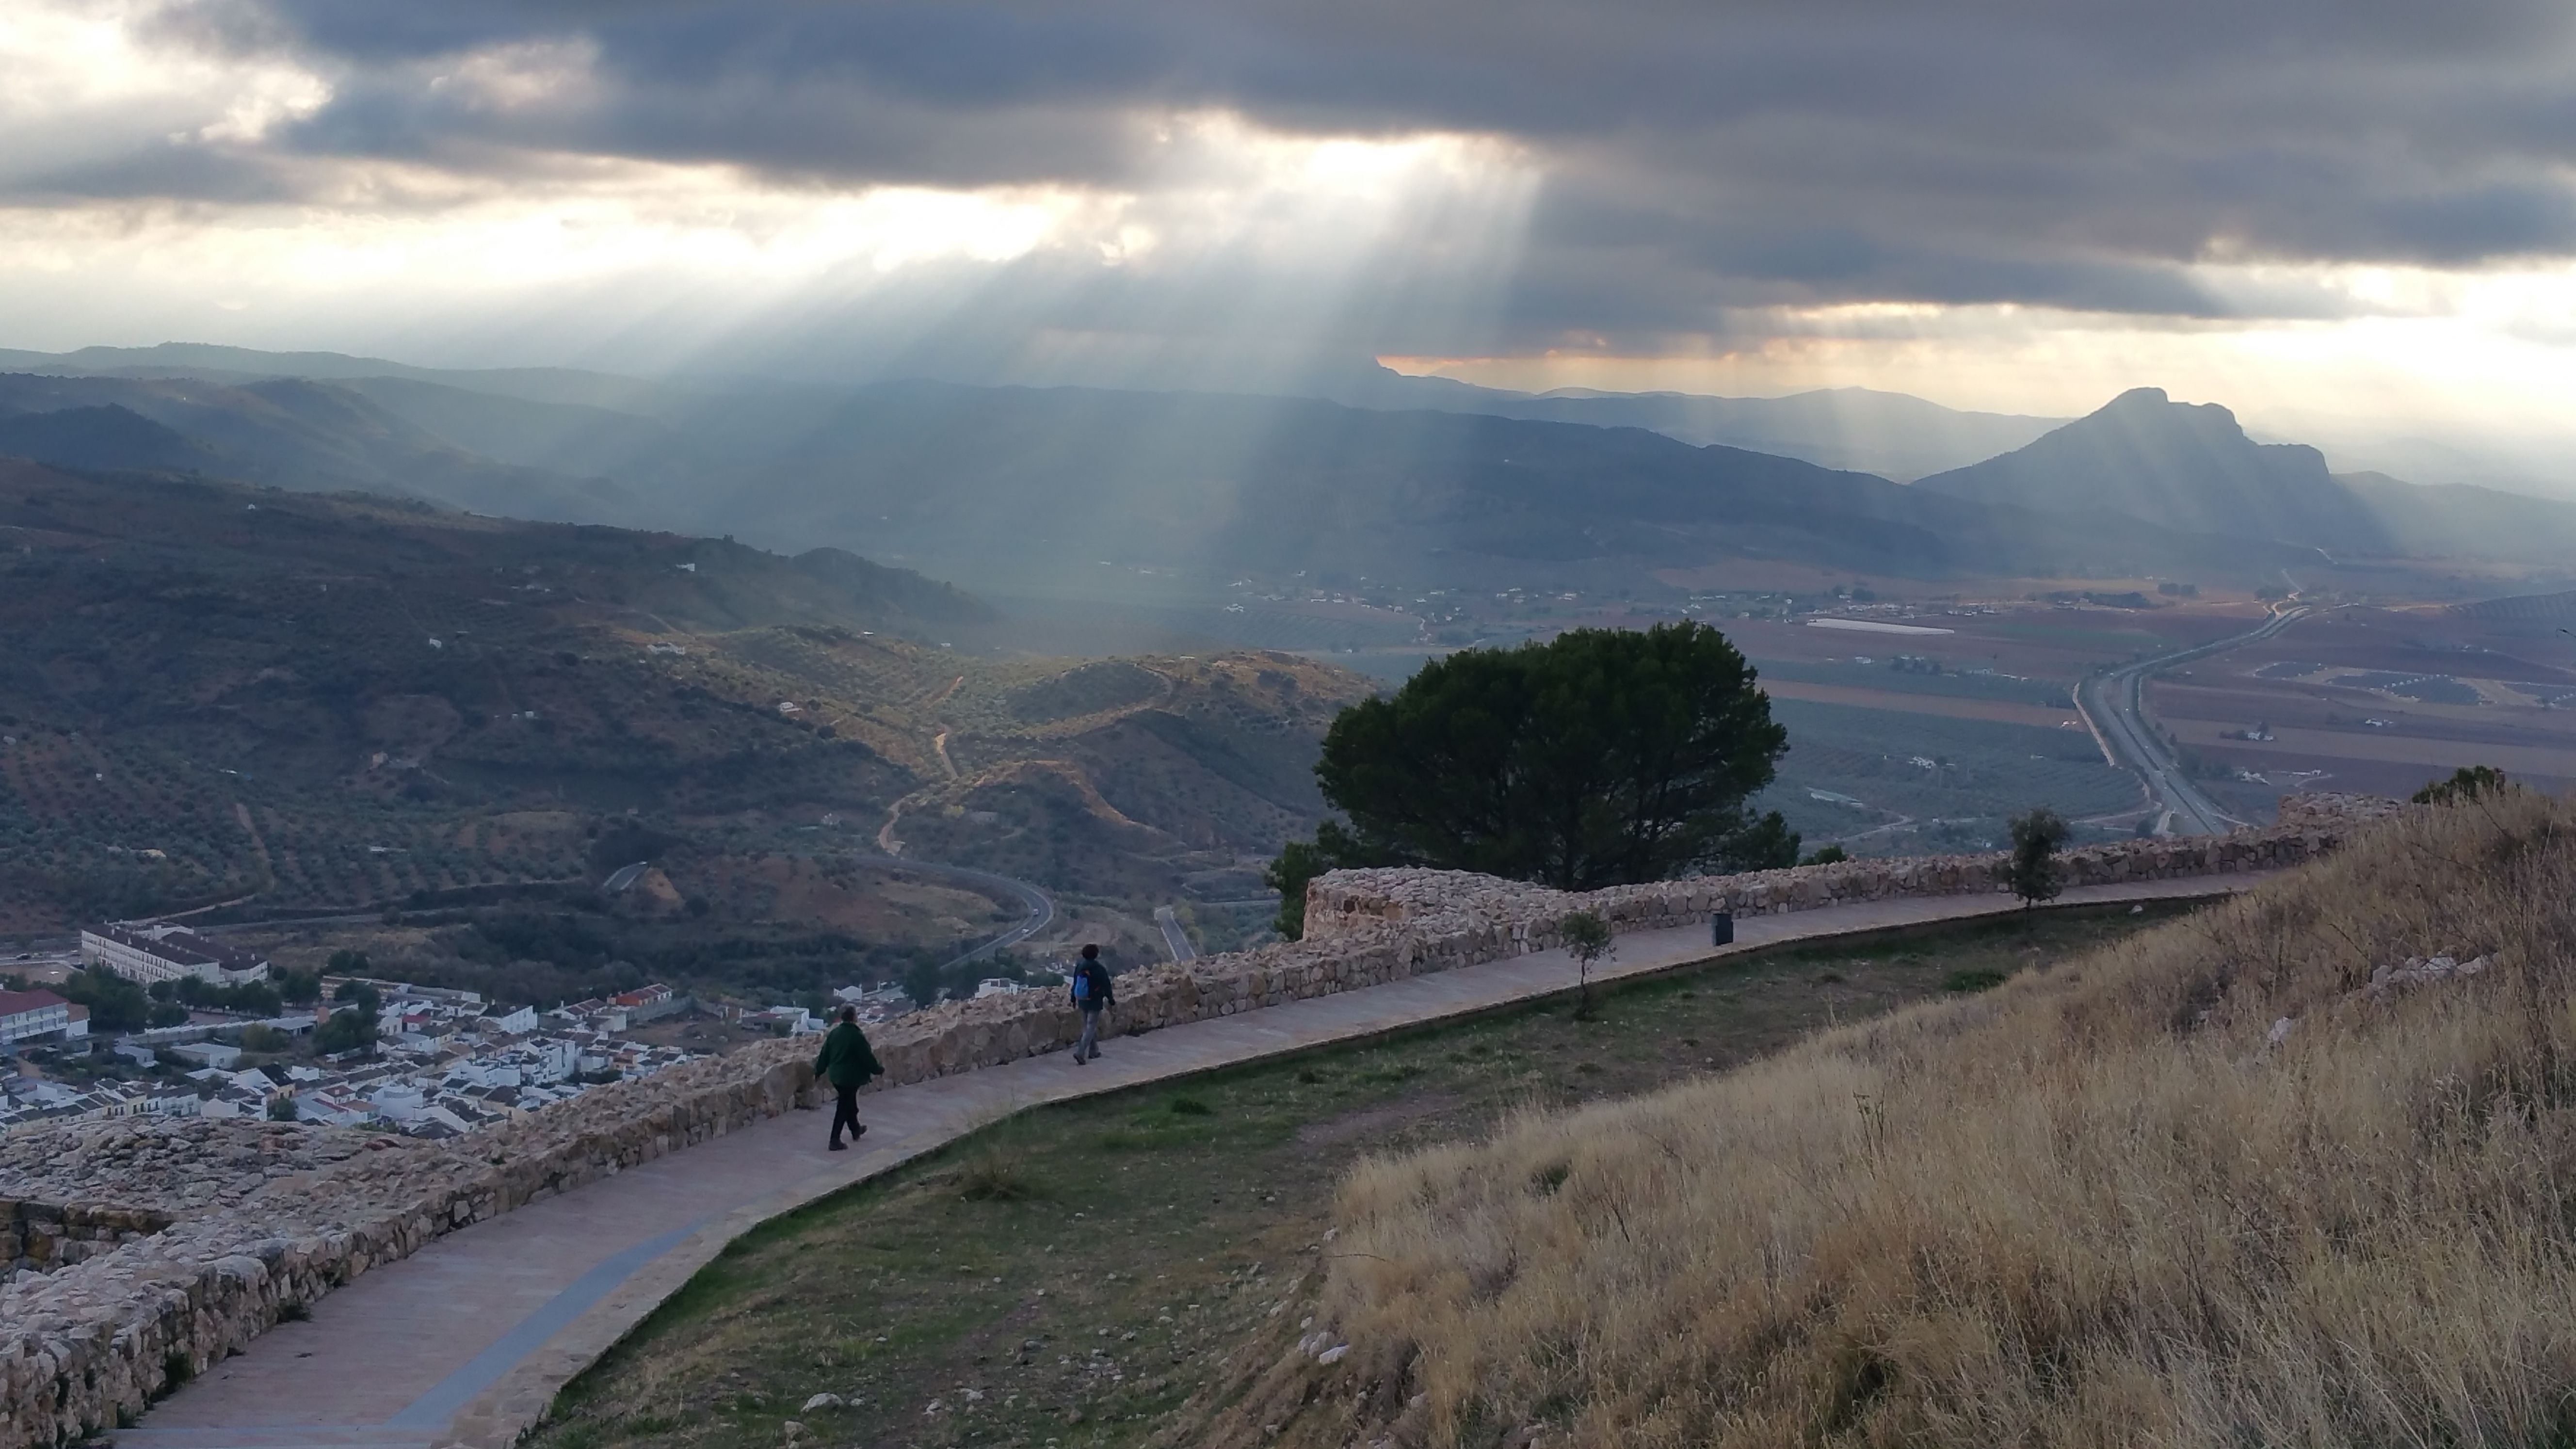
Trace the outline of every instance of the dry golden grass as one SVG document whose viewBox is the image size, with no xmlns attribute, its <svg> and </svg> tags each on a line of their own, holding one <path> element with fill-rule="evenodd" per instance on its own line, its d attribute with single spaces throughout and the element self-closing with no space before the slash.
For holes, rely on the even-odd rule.
<svg viewBox="0 0 2576 1449">
<path fill-rule="evenodd" d="M 2099 954 L 2025 974 L 1997 991 L 1830 1033 L 1762 1065 L 1641 1099 L 1517 1121 L 1490 1141 L 1364 1164 L 1346 1183 L 1324 1313 L 1355 1346 L 1335 1376 L 1364 1390 L 1359 1437 L 1448 1446 L 1525 1442 L 1530 1426 L 1592 1445 L 2225 1446 L 2576 1444 L 2576 808 L 2535 794 L 2410 813 L 2290 879 Z M 2372 968 L 2438 954 L 2495 960 L 2484 973 L 2371 996 Z"/>
</svg>

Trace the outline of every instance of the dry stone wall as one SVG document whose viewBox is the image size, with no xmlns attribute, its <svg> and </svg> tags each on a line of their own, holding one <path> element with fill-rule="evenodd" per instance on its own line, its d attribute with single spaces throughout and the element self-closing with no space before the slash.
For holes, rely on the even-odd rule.
<svg viewBox="0 0 2576 1449">
<path fill-rule="evenodd" d="M 144 1209 L 0 1199 L 0 1282 L 21 1272 L 52 1272 L 122 1244 L 135 1241 L 169 1225 L 167 1216 Z"/>
<path fill-rule="evenodd" d="M 288 1312 L 449 1232 L 811 1102 L 810 1040 L 770 1043 L 607 1087 L 469 1136 L 441 1143 L 271 1123 L 148 1120 L 27 1129 L 0 1139 L 0 1199 L 98 1224 L 159 1222 L 159 1231 L 124 1230 L 81 1261 L 0 1283 L 0 1449 L 61 1443 L 126 1422 L 175 1383 L 238 1350 Z M 1421 870 L 1335 871 L 1309 888 L 1307 940 L 1136 971 L 1120 977 L 1115 1029 L 1131 1034 L 1552 948 L 1561 916 L 1588 907 L 1622 933 L 1696 923 L 1718 910 L 1757 915 L 1899 896 L 1989 893 L 2002 889 L 2000 855 L 1863 861 L 1567 894 L 1477 875 Z M 2071 885 L 2229 873 L 2291 866 L 2334 847 L 2346 831 L 2395 807 L 2386 802 L 2310 796 L 2284 806 L 2282 825 L 2223 837 L 2126 842 L 2071 852 L 2065 859 Z M 1069 1047 L 1080 1019 L 1054 992 L 940 1005 L 884 1030 L 876 1045 L 890 1087 Z"/>
</svg>

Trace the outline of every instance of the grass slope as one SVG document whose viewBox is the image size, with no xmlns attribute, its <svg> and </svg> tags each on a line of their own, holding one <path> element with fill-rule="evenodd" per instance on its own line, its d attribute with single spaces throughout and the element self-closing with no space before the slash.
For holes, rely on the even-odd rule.
<svg viewBox="0 0 2576 1449">
<path fill-rule="evenodd" d="M 1339 1174 L 1374 1153 L 1481 1133 L 1518 1112 L 1621 1097 L 1751 1061 L 1826 1025 L 1948 991 L 1978 989 L 2025 965 L 2063 958 L 2189 908 L 2163 905 L 2144 911 L 2070 911 L 1766 952 L 1604 993 L 1598 1021 L 1577 1024 L 1561 1004 L 1028 1114 L 930 1159 L 771 1224 L 741 1240 L 563 1396 L 532 1449 L 774 1447 L 792 1419 L 821 1443 L 1096 1445 L 1186 1442 L 1244 1391 L 1304 1316 Z M 845 1407 L 801 1408 L 816 1393 L 842 1395 Z"/>
<path fill-rule="evenodd" d="M 1291 1354 L 1266 1392 L 1294 1415 L 1290 1444 L 1885 1445 L 2550 1445 L 2576 1437 L 2576 1255 L 2568 1228 L 2576 1129 L 2576 807 L 2520 794 L 2405 816 L 2326 861 L 2217 908 L 1971 1000 L 1923 1007 L 1826 1035 L 1777 1059 L 1653 1096 L 1519 1121 L 1488 1141 L 1372 1161 L 1344 1184 L 1326 1312 L 1353 1352 L 1329 1371 Z M 2436 954 L 2493 961 L 2482 973 L 2373 992 L 2373 970 Z M 1240 1424 L 1212 1444 L 1260 1439 Z"/>
</svg>

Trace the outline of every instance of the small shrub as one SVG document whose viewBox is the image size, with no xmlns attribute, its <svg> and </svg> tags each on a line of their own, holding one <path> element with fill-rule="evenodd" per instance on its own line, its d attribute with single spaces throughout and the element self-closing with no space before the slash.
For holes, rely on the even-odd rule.
<svg viewBox="0 0 2576 1449">
<path fill-rule="evenodd" d="M 2466 802 L 2503 791 L 2508 786 L 2505 774 L 2489 765 L 2458 768 L 2449 778 L 2428 783 L 2409 798 L 2416 804 L 2450 804 Z"/>
<path fill-rule="evenodd" d="M 1591 1019 L 1594 1009 L 1589 984 L 1589 973 L 1594 963 L 1611 949 L 1612 934 L 1606 922 L 1595 912 L 1580 911 L 1567 914 L 1558 924 L 1567 949 L 1578 961 L 1579 996 L 1577 1019 Z"/>
<path fill-rule="evenodd" d="M 964 1166 L 958 1178 L 960 1196 L 971 1202 L 1004 1202 L 1028 1200 L 1041 1195 L 1035 1180 L 1028 1170 L 1023 1156 L 1016 1151 L 994 1148 L 979 1153 Z"/>
<path fill-rule="evenodd" d="M 1211 1107 L 1201 1099 L 1185 1096 L 1176 1096 L 1167 1102 L 1167 1111 L 1176 1116 L 1186 1116 L 1207 1117 L 1213 1115 Z"/>
<path fill-rule="evenodd" d="M 1988 968 L 1974 968 L 1954 971 L 1944 979 L 1943 988 L 1948 991 L 1971 994 L 1988 990 L 2000 985 L 2007 979 L 2006 973 Z"/>
<path fill-rule="evenodd" d="M 2071 828 L 2054 810 L 2042 805 L 2008 821 L 2012 850 L 2006 873 L 2007 884 L 2025 902 L 2025 909 L 2056 897 L 2063 890 L 2062 869 L 2056 854 L 2071 837 Z"/>
</svg>

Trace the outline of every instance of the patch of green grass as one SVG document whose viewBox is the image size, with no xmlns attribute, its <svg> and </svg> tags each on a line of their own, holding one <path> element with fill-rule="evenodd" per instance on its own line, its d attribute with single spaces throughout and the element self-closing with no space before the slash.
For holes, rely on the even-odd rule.
<svg viewBox="0 0 2576 1449">
<path fill-rule="evenodd" d="M 1036 1110 L 746 1234 L 561 1396 L 530 1449 L 778 1449 L 790 1418 L 817 1444 L 1138 1446 L 1196 1392 L 1226 1393 L 1258 1354 L 1226 1362 L 1266 1334 L 1294 1331 L 1339 1177 L 1358 1156 L 1482 1133 L 1512 1110 L 1634 1094 L 1770 1053 L 1819 1028 L 1939 995 L 1961 973 L 2004 973 L 2052 961 L 2177 914 L 2170 906 L 2135 915 L 2069 910 L 1733 957 L 1705 969 L 1597 989 L 1599 1021 L 1580 1025 L 1556 1002 L 1191 1080 L 1186 1092 L 1150 1088 Z M 1569 1168 L 1534 1177 L 1533 1192 L 1563 1187 Z M 847 1406 L 801 1410 L 814 1393 L 841 1394 Z"/>
<path fill-rule="evenodd" d="M 1975 993 L 1985 991 L 2001 985 L 2008 977 L 2007 972 L 1986 968 L 1977 968 L 1952 971 L 1943 979 L 1942 986 L 1945 991 L 1957 993 Z"/>
</svg>

